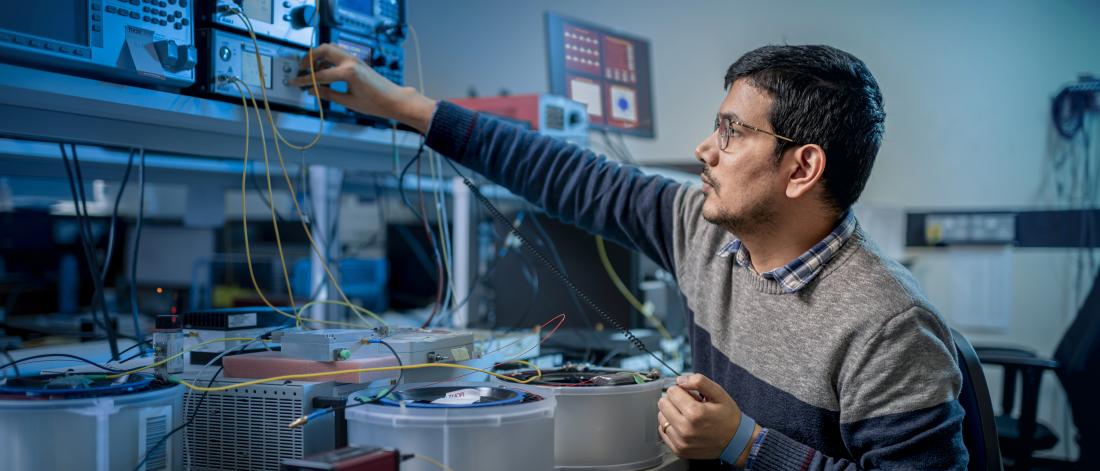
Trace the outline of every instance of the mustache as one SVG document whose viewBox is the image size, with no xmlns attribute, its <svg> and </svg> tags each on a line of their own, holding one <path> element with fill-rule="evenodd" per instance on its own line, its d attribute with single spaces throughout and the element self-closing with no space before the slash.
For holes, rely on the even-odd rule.
<svg viewBox="0 0 1100 471">
<path fill-rule="evenodd" d="M 702 174 L 703 172 L 704 181 L 716 190 L 719 188 L 719 184 L 710 172 L 709 168 L 704 166 Z"/>
</svg>

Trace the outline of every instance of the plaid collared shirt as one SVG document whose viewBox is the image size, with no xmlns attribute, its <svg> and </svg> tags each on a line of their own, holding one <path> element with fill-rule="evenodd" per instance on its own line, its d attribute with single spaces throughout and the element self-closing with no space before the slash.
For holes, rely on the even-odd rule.
<svg viewBox="0 0 1100 471">
<path fill-rule="evenodd" d="M 827 263 L 840 249 L 853 233 L 856 227 L 856 220 L 852 212 L 848 211 L 837 226 L 826 237 L 800 256 L 783 266 L 761 274 L 766 279 L 777 281 L 787 293 L 794 293 L 799 291 L 813 280 Z M 722 247 L 717 256 L 726 257 L 734 253 L 737 264 L 743 267 L 751 269 L 751 260 L 748 251 L 739 239 L 735 239 Z"/>
</svg>

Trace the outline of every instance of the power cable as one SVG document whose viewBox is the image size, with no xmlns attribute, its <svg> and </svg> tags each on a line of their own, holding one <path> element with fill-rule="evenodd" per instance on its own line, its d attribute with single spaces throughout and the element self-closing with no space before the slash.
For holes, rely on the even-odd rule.
<svg viewBox="0 0 1100 471">
<path fill-rule="evenodd" d="M 124 192 L 127 186 L 128 181 L 132 168 L 134 157 L 136 153 L 136 149 L 131 149 L 129 153 L 127 165 L 120 183 L 120 186 L 113 205 L 112 215 L 109 227 L 107 251 L 104 260 L 104 264 L 100 273 L 101 283 L 105 284 L 105 280 L 112 256 L 115 244 L 116 228 L 120 204 Z"/>
<path fill-rule="evenodd" d="M 0 367 L 0 371 L 28 361 L 43 358 L 52 358 L 57 357 L 74 359 L 101 369 L 105 371 L 116 373 L 125 371 L 100 364 L 86 358 L 77 355 L 61 353 L 51 353 L 49 354 L 42 354 L 30 356 L 15 360 Z"/>
<path fill-rule="evenodd" d="M 169 432 L 163 436 L 151 447 L 147 450 L 144 457 L 142 458 L 134 469 L 134 471 L 141 471 L 146 462 L 154 453 L 160 447 L 173 435 L 193 423 L 210 391 L 204 391 L 192 413 L 186 422 L 174 428 Z M 218 370 L 214 374 L 206 386 L 208 387 L 212 386 L 219 374 L 224 370 L 224 366 L 220 366 Z"/>
<path fill-rule="evenodd" d="M 146 170 L 145 149 L 140 149 L 139 184 L 139 206 L 136 221 L 133 250 L 131 259 L 130 280 L 130 307 L 135 335 L 136 338 L 144 338 L 140 324 L 139 315 L 137 291 L 137 273 L 140 243 L 143 226 L 146 179 Z"/>
<path fill-rule="evenodd" d="M 90 272 L 94 287 L 93 299 L 91 307 L 93 322 L 100 326 L 107 334 L 112 360 L 118 360 L 117 333 L 113 327 L 111 317 L 104 298 L 103 288 L 100 277 L 93 244 L 90 224 L 87 220 L 86 204 L 84 197 L 82 178 L 75 144 L 72 145 L 72 168 L 70 168 L 69 156 L 64 143 L 59 143 L 63 164 L 66 171 L 74 205 L 75 214 L 86 263 Z M 104 319 L 99 319 L 100 313 Z"/>
</svg>

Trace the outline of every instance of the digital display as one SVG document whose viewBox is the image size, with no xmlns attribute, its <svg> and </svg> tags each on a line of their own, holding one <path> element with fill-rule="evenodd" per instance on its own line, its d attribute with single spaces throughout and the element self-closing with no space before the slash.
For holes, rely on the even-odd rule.
<svg viewBox="0 0 1100 471">
<path fill-rule="evenodd" d="M 364 61 L 368 61 L 371 56 L 373 48 L 367 45 L 341 38 L 341 39 L 336 42 L 337 45 L 349 53 Z"/>
<path fill-rule="evenodd" d="M 241 72 L 241 80 L 249 85 L 256 86 L 260 86 L 260 75 L 254 53 L 247 53 L 242 55 Z M 268 89 L 272 89 L 272 56 L 261 55 L 262 65 L 265 79 L 264 88 Z"/>
<path fill-rule="evenodd" d="M 0 29 L 31 35 L 75 45 L 88 46 L 88 16 L 86 0 L 37 0 L 35 1 L 26 1 L 4 2 L 3 12 L 0 16 Z"/>
<path fill-rule="evenodd" d="M 366 16 L 374 16 L 374 0 L 341 0 L 338 2 L 340 9 L 347 11 L 351 11 Z"/>
<path fill-rule="evenodd" d="M 241 3 L 242 12 L 250 19 L 255 20 L 270 24 L 273 24 L 273 0 L 243 0 Z"/>
<path fill-rule="evenodd" d="M 587 105 L 591 128 L 611 130 L 641 137 L 653 137 L 655 133 L 652 104 L 649 49 L 649 41 L 606 28 L 551 13 L 547 13 L 547 23 L 551 93 L 564 96 Z"/>
</svg>

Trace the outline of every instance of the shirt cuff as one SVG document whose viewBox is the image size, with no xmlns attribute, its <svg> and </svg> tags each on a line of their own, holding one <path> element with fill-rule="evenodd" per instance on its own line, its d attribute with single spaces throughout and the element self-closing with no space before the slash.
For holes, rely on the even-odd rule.
<svg viewBox="0 0 1100 471">
<path fill-rule="evenodd" d="M 746 463 L 745 470 L 751 470 L 755 461 L 756 456 L 757 456 L 769 430 L 766 428 L 762 428 L 760 433 L 754 441 L 750 450 Z"/>
</svg>

